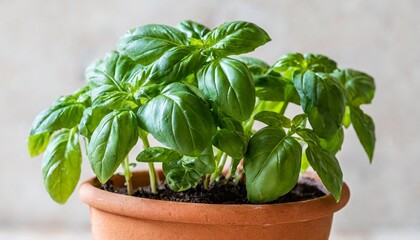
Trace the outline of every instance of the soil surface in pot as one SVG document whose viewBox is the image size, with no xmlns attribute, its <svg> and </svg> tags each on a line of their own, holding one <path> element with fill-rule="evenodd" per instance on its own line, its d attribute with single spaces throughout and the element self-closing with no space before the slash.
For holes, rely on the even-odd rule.
<svg viewBox="0 0 420 240">
<path fill-rule="evenodd" d="M 250 204 L 247 199 L 246 187 L 244 183 L 235 184 L 231 181 L 226 182 L 225 179 L 221 179 L 208 189 L 204 188 L 203 184 L 199 184 L 197 187 L 181 192 L 174 192 L 165 184 L 158 186 L 158 194 L 152 194 L 149 187 L 138 188 L 133 192 L 133 196 L 152 199 L 171 201 L 197 203 L 220 204 Z M 317 182 L 310 178 L 301 178 L 296 186 L 287 194 L 270 203 L 283 203 L 307 200 L 319 197 L 326 195 Z M 127 194 L 127 191 L 125 187 L 115 187 L 111 179 L 105 184 L 101 185 L 100 188 L 107 191 L 123 194 Z"/>
</svg>

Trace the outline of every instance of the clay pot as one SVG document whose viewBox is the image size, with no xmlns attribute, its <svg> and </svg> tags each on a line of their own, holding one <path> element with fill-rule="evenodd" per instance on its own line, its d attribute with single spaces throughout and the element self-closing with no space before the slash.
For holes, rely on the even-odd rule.
<svg viewBox="0 0 420 240">
<path fill-rule="evenodd" d="M 110 239 L 191 239 L 271 239 L 324 240 L 328 239 L 334 213 L 344 207 L 348 202 L 350 193 L 348 187 L 344 184 L 341 200 L 338 204 L 330 194 L 316 199 L 292 203 L 256 205 L 225 205 L 186 203 L 154 200 L 134 197 L 107 192 L 96 187 L 97 181 L 91 179 L 81 185 L 79 193 L 82 200 L 90 206 L 90 216 L 93 239 L 105 240 Z M 134 187 L 149 185 L 149 180 L 147 171 L 134 172 L 133 183 Z M 123 186 L 124 178 L 120 176 L 113 176 L 115 186 Z"/>
</svg>

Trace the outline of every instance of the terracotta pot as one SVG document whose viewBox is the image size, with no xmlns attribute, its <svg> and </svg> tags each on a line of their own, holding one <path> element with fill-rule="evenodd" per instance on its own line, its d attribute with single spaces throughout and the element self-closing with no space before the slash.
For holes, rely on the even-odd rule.
<svg viewBox="0 0 420 240">
<path fill-rule="evenodd" d="M 345 206 L 349 199 L 349 189 L 344 183 L 341 201 L 337 204 L 330 194 L 316 199 L 294 203 L 255 205 L 225 205 L 184 203 L 146 199 L 117 194 L 98 189 L 94 184 L 98 182 L 92 179 L 81 184 L 79 193 L 82 200 L 90 206 L 90 217 L 92 228 L 93 239 L 105 240 L 110 239 L 191 239 L 274 239 L 323 240 L 328 239 L 334 213 Z M 134 173 L 133 182 L 134 187 L 149 185 L 148 173 L 145 171 Z M 115 175 L 113 179 L 116 186 L 122 186 L 125 178 Z"/>
</svg>

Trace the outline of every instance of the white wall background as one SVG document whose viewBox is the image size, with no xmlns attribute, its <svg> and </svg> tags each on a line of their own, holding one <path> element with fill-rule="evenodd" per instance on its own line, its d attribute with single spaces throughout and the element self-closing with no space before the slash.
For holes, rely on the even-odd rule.
<svg viewBox="0 0 420 240">
<path fill-rule="evenodd" d="M 88 64 L 114 48 L 119 37 L 128 29 L 149 23 L 159 23 L 173 25 L 184 19 L 191 19 L 213 27 L 230 20 L 245 20 L 253 22 L 267 30 L 273 40 L 253 54 L 272 63 L 282 54 L 292 51 L 322 53 L 336 60 L 340 66 L 351 67 L 365 71 L 376 77 L 377 93 L 372 106 L 364 109 L 376 120 L 377 142 L 374 164 L 370 165 L 352 130 L 347 132 L 345 145 L 340 157 L 345 179 L 351 187 L 352 195 L 349 205 L 335 217 L 334 231 L 367 234 L 383 230 L 405 232 L 420 229 L 420 182 L 418 166 L 420 159 L 420 131 L 417 126 L 420 119 L 419 95 L 420 89 L 420 0 L 282 0 L 240 0 L 188 1 L 184 0 L 106 1 L 0 0 L 0 229 L 12 228 L 51 229 L 55 227 L 75 229 L 88 229 L 88 209 L 81 203 L 76 193 L 65 206 L 56 205 L 44 191 L 40 168 L 41 158 L 30 159 L 26 149 L 26 138 L 32 121 L 36 115 L 59 96 L 71 93 L 84 83 L 83 72 Z M 85 161 L 82 179 L 93 175 Z"/>
</svg>

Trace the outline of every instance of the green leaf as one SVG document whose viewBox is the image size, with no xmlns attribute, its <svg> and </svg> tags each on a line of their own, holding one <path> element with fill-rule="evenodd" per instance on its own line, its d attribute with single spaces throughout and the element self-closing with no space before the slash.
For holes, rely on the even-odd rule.
<svg viewBox="0 0 420 240">
<path fill-rule="evenodd" d="M 243 134 L 238 132 L 225 129 L 220 129 L 222 130 L 217 131 L 212 140 L 213 145 L 222 151 L 228 154 L 230 157 L 238 159 L 242 159 L 246 151 L 248 142 L 244 135 Z"/>
<path fill-rule="evenodd" d="M 320 146 L 320 139 L 316 133 L 313 130 L 304 128 L 298 128 L 295 130 L 298 135 L 303 138 L 303 139 L 307 144 L 311 145 Z"/>
<path fill-rule="evenodd" d="M 238 121 L 227 115 L 222 112 L 218 111 L 217 107 L 212 109 L 214 110 L 213 111 L 215 122 L 217 122 L 217 126 L 221 128 L 221 129 L 225 129 L 238 132 L 243 134 L 244 132 L 243 125 L 242 127 L 241 122 Z"/>
<path fill-rule="evenodd" d="M 203 39 L 206 34 L 211 30 L 209 29 L 203 25 L 190 20 L 186 20 L 181 22 L 177 25 L 177 28 L 185 34 L 188 38 Z"/>
<path fill-rule="evenodd" d="M 334 135 L 328 139 L 325 139 L 321 138 L 320 140 L 320 144 L 322 148 L 329 151 L 334 154 L 335 154 L 340 151 L 344 140 L 344 132 L 343 128 L 340 128 L 338 132 Z"/>
<path fill-rule="evenodd" d="M 78 136 L 78 134 L 68 129 L 64 129 L 53 133 L 45 153 L 42 165 L 42 171 L 44 180 L 44 184 L 46 189 L 53 200 L 61 204 L 65 203 L 73 192 L 79 180 L 81 171 L 81 163 L 82 159 Z"/>
<path fill-rule="evenodd" d="M 363 104 L 367 104 L 371 103 L 375 93 L 375 86 L 374 79 L 370 76 L 362 72 L 350 69 L 345 69 L 339 70 L 334 71 L 332 75 L 338 78 L 342 83 L 344 85 L 347 92 L 350 103 L 354 106 L 358 106 Z"/>
<path fill-rule="evenodd" d="M 302 156 L 300 171 L 301 173 L 305 173 L 310 166 L 309 162 L 306 155 L 306 152 L 304 152 L 303 151 Z"/>
<path fill-rule="evenodd" d="M 248 200 L 254 203 L 264 203 L 273 201 L 286 194 L 296 185 L 299 175 L 301 165 L 302 149 L 299 143 L 293 137 L 289 137 L 281 130 L 270 127 L 266 127 L 254 134 L 249 143 L 247 152 L 245 158 L 246 188 L 247 188 Z"/>
<path fill-rule="evenodd" d="M 151 147 L 153 148 L 148 148 L 143 150 L 137 157 L 137 161 L 142 162 L 172 162 L 180 160 L 182 157 L 182 155 L 175 151 L 167 148 L 161 147 Z"/>
<path fill-rule="evenodd" d="M 118 47 L 118 52 L 129 57 L 136 62 L 143 65 L 148 65 L 161 57 L 167 51 L 174 47 L 187 45 L 188 43 L 187 39 L 184 33 L 173 27 L 162 25 L 150 24 L 136 28 L 129 31 L 119 40 Z"/>
<path fill-rule="evenodd" d="M 92 64 L 86 71 L 85 75 L 89 85 L 91 86 L 92 98 L 93 101 L 92 106 L 95 108 L 108 108 L 112 110 L 119 109 L 128 106 L 134 108 L 137 106 L 130 88 L 132 79 L 136 77 L 143 69 L 143 67 L 135 63 L 127 57 L 121 55 L 116 51 L 107 54 L 104 60 L 99 60 Z"/>
<path fill-rule="evenodd" d="M 200 162 L 197 162 L 197 158 L 187 157 L 189 156 L 184 156 L 182 159 L 176 162 L 163 162 L 163 169 L 165 174 L 166 180 L 169 186 L 173 191 L 178 192 L 187 190 L 196 186 L 201 181 L 203 174 L 200 170 L 203 167 Z"/>
<path fill-rule="evenodd" d="M 125 159 L 130 151 L 138 141 L 138 131 L 136 115 L 131 110 L 115 110 L 103 118 L 98 126 L 93 133 L 88 148 L 88 156 L 90 163 L 92 169 L 98 178 L 100 182 L 105 183 L 114 173 L 123 160 Z"/>
<path fill-rule="evenodd" d="M 266 72 L 270 67 L 267 63 L 259 59 L 250 57 L 242 57 L 242 56 L 237 59 L 246 64 L 250 72 L 253 76 L 257 76 L 265 74 Z"/>
<path fill-rule="evenodd" d="M 50 133 L 48 132 L 44 132 L 36 135 L 31 135 L 28 137 L 28 141 L 27 141 L 29 153 L 31 157 L 34 157 L 40 154 L 45 151 L 49 142 L 50 137 Z"/>
<path fill-rule="evenodd" d="M 248 119 L 252 113 L 255 103 L 255 87 L 254 89 L 252 78 L 246 66 L 241 62 L 237 60 L 229 58 L 223 58 L 210 62 L 197 72 L 198 87 L 221 111 L 239 121 L 243 121 Z"/>
<path fill-rule="evenodd" d="M 302 71 L 309 70 L 318 73 L 330 73 L 337 69 L 337 63 L 325 56 L 317 54 L 307 54 L 303 55 L 300 53 L 291 53 L 283 56 L 273 65 L 272 69 L 277 72 L 282 74 L 286 79 L 292 80 L 294 72 L 299 70 Z"/>
<path fill-rule="evenodd" d="M 201 65 L 205 59 L 201 54 L 201 50 L 197 48 L 190 46 L 183 46 L 169 49 L 155 62 L 151 65 L 149 70 L 148 81 L 155 83 L 170 83 L 180 81 L 201 66 Z"/>
<path fill-rule="evenodd" d="M 262 111 L 255 115 L 254 118 L 256 120 L 264 123 L 268 125 L 269 126 L 280 129 L 286 128 L 290 128 L 291 126 L 291 120 L 284 116 L 276 112 L 268 111 Z"/>
<path fill-rule="evenodd" d="M 346 128 L 348 128 L 351 124 L 351 116 L 350 107 L 348 106 L 346 106 L 345 113 L 343 118 L 342 125 Z"/>
<path fill-rule="evenodd" d="M 49 108 L 40 113 L 36 118 L 34 122 L 30 131 L 30 136 L 33 136 L 41 134 L 45 132 L 51 132 L 65 128 L 70 129 L 76 126 L 80 121 L 82 117 L 85 106 L 80 103 L 72 101 L 70 102 L 66 102 L 58 101 Z"/>
<path fill-rule="evenodd" d="M 258 47 L 263 45 L 271 40 L 267 33 L 262 29 L 253 23 L 238 21 L 233 22 L 228 22 L 221 25 L 212 30 L 206 35 L 205 39 L 205 43 L 209 48 L 209 50 L 223 56 L 233 55 L 237 55 L 253 51 Z"/>
<path fill-rule="evenodd" d="M 295 116 L 292 120 L 292 125 L 296 127 L 302 126 L 301 125 L 305 122 L 307 118 L 306 114 L 299 114 Z"/>
<path fill-rule="evenodd" d="M 213 125 L 210 107 L 190 91 L 188 87 L 181 83 L 171 83 L 162 90 L 161 94 L 151 100 L 139 108 L 138 115 L 140 127 L 152 134 L 154 138 L 166 146 L 179 152 L 184 155 L 193 156 L 199 156 L 206 147 L 210 145 L 211 141 Z"/>
<path fill-rule="evenodd" d="M 313 129 L 317 135 L 324 138 L 328 138 L 334 135 L 338 131 L 341 126 L 345 110 L 346 103 L 344 93 L 340 83 L 334 78 L 325 75 L 317 74 L 311 71 L 304 71 L 306 72 L 296 71 L 293 76 L 293 82 L 300 96 L 302 109 L 308 115 L 308 119 Z"/>
<path fill-rule="evenodd" d="M 356 132 L 360 142 L 362 145 L 369 158 L 370 162 L 372 162 L 376 139 L 375 134 L 375 126 L 373 121 L 371 117 L 366 114 L 359 108 L 355 107 L 351 107 L 351 121 L 354 128 Z"/>
<path fill-rule="evenodd" d="M 97 127 L 101 121 L 107 114 L 111 112 L 111 111 L 105 108 L 96 108 L 88 107 L 84 112 L 78 128 L 79 128 L 79 134 L 89 139 L 90 139 L 94 131 Z"/>
<path fill-rule="evenodd" d="M 341 169 L 338 161 L 334 155 L 330 152 L 319 147 L 309 145 L 306 151 L 306 155 L 309 162 L 312 167 L 317 173 L 327 190 L 333 195 L 337 202 L 340 200 L 343 182 L 343 177 Z"/>
<path fill-rule="evenodd" d="M 286 79 L 274 72 L 265 75 L 254 77 L 254 83 L 256 87 L 256 93 L 257 97 L 261 100 L 276 101 L 281 101 L 292 102 L 299 105 L 300 103 L 300 99 L 298 94 L 293 84 L 293 82 Z"/>
</svg>

